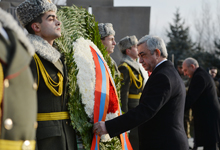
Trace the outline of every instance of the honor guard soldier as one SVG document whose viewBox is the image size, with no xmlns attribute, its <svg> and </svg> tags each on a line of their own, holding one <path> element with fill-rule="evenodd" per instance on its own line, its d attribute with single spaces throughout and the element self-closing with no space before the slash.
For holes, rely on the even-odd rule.
<svg viewBox="0 0 220 150">
<path fill-rule="evenodd" d="M 34 54 L 34 50 L 31 44 L 22 30 L 14 19 L 11 15 L 0 8 L 0 74 L 0 150 L 35 150 L 35 141 L 37 124 L 36 120 L 37 114 L 37 94 L 36 92 L 37 86 L 35 82 L 29 65 L 30 65 L 32 58 Z"/>
<path fill-rule="evenodd" d="M 99 23 L 98 25 L 100 37 L 101 37 L 102 44 L 105 46 L 106 50 L 107 51 L 109 55 L 113 53 L 114 51 L 114 49 L 116 44 L 114 36 L 115 36 L 115 32 L 113 28 L 113 25 L 110 23 Z M 115 75 L 119 75 L 120 77 L 120 73 L 119 71 L 116 63 L 112 58 L 113 57 L 110 57 L 111 59 L 112 65 L 114 66 L 116 73 L 115 71 Z"/>
<path fill-rule="evenodd" d="M 127 36 L 121 39 L 118 45 L 119 49 L 122 53 L 123 57 L 118 68 L 120 72 L 123 79 L 122 82 L 121 91 L 121 95 L 122 111 L 126 113 L 129 110 L 139 105 L 139 100 L 142 93 L 143 85 L 143 77 L 141 73 L 139 64 L 135 61 L 138 57 L 137 45 L 138 41 L 135 35 L 132 36 Z M 139 148 L 138 132 L 138 128 L 133 128 L 135 129 L 130 130 L 129 139 L 134 150 L 138 150 Z"/>
<path fill-rule="evenodd" d="M 49 0 L 26 0 L 17 7 L 17 15 L 23 27 L 25 27 L 29 33 L 28 37 L 34 47 L 36 54 L 34 55 L 34 59 L 31 64 L 32 73 L 36 76 L 37 82 L 38 110 L 37 121 L 38 119 L 38 126 L 36 138 L 37 144 L 37 148 L 40 150 L 76 150 L 77 148 L 75 131 L 70 124 L 69 114 L 67 106 L 68 100 L 65 96 L 66 95 L 67 75 L 66 65 L 64 63 L 64 58 L 58 50 L 52 46 L 55 39 L 61 36 L 61 22 L 57 18 L 57 14 L 56 16 L 57 9 L 56 5 Z"/>
</svg>

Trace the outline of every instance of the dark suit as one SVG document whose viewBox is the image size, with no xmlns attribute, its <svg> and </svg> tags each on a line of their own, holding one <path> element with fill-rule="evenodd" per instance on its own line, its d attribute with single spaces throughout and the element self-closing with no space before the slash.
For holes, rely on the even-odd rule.
<svg viewBox="0 0 220 150">
<path fill-rule="evenodd" d="M 155 68 L 148 80 L 145 86 L 140 99 L 140 104 L 135 108 L 129 111 L 125 114 L 116 118 L 105 123 L 108 134 L 112 137 L 135 127 L 139 125 L 139 142 L 140 150 L 188 150 L 188 143 L 186 135 L 184 129 L 183 125 L 183 121 L 185 98 L 185 87 L 182 80 L 178 74 L 176 70 L 170 61 L 166 61 L 161 64 Z"/>
<path fill-rule="evenodd" d="M 219 141 L 220 137 L 220 128 L 219 124 L 220 108 L 217 96 L 215 84 L 211 76 L 204 70 L 200 68 L 197 68 L 192 77 L 191 81 L 186 98 L 186 100 L 185 109 L 188 110 L 191 106 L 193 113 L 194 119 L 195 141 L 196 145 L 199 146 L 203 146 L 217 143 Z"/>
</svg>

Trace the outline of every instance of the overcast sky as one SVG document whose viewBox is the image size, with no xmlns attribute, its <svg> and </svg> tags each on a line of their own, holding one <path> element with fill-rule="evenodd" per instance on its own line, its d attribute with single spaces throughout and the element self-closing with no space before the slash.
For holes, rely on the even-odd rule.
<svg viewBox="0 0 220 150">
<path fill-rule="evenodd" d="M 217 9 L 217 6 L 219 6 L 220 2 L 219 0 L 114 0 L 114 6 L 149 6 L 151 7 L 150 26 L 150 34 L 152 34 L 164 37 L 166 33 L 166 29 L 169 29 L 169 23 L 173 23 L 174 13 L 175 13 L 177 8 L 179 8 L 181 16 L 185 19 L 185 24 L 191 28 L 191 32 L 193 33 L 194 24 L 193 21 L 195 18 L 195 16 L 201 15 L 202 5 L 202 4 L 206 3 L 206 5 L 210 5 L 213 14 L 215 14 Z"/>
<path fill-rule="evenodd" d="M 190 28 L 190 35 L 192 35 L 192 39 L 195 34 L 195 24 L 194 22 L 195 18 L 199 18 L 201 15 L 202 9 L 202 5 L 206 5 L 210 7 L 211 12 L 213 16 L 214 17 L 218 9 L 218 11 L 220 15 L 219 9 L 220 11 L 220 0 L 114 0 L 114 5 L 115 7 L 120 6 L 135 6 L 133 7 L 142 6 L 147 6 L 151 7 L 150 22 L 150 34 L 156 35 L 160 36 L 166 40 L 166 32 L 169 28 L 169 23 L 173 24 L 174 12 L 175 14 L 177 8 L 179 8 L 179 11 L 181 16 L 185 21 L 185 25 L 189 26 Z M 66 0 L 52 0 L 55 2 L 59 4 L 66 4 Z"/>
</svg>

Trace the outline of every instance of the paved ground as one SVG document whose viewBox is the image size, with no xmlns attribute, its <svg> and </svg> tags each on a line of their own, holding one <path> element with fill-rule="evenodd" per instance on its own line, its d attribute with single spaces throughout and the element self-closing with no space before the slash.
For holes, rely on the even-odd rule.
<svg viewBox="0 0 220 150">
<path fill-rule="evenodd" d="M 189 146 L 192 147 L 193 147 L 193 138 L 189 138 L 191 139 L 188 139 L 189 143 Z M 198 149 L 196 150 L 203 150 L 203 147 L 198 147 Z"/>
</svg>

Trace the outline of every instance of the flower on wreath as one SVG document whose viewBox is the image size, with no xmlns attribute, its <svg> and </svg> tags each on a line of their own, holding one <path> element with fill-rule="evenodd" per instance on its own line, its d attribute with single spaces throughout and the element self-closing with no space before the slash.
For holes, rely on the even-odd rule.
<svg viewBox="0 0 220 150">
<path fill-rule="evenodd" d="M 102 54 L 95 44 L 91 41 L 89 40 L 85 40 L 85 39 L 81 37 L 74 42 L 73 45 L 74 54 L 73 57 L 77 66 L 77 68 L 79 71 L 77 75 L 77 83 L 79 87 L 80 94 L 82 95 L 82 104 L 84 104 L 84 108 L 86 113 L 91 120 L 93 120 L 94 105 L 94 101 L 95 95 L 94 97 L 95 90 L 96 78 L 95 65 L 90 47 L 91 46 L 99 55 L 104 60 Z M 113 85 L 109 81 L 109 104 L 107 113 L 106 117 L 106 121 L 114 118 L 118 116 L 118 102 L 116 93 L 115 93 Z M 101 141 L 105 142 L 107 141 L 111 141 L 110 135 L 106 134 L 101 137 Z M 111 76 L 111 74 L 110 69 L 108 67 L 108 71 Z"/>
</svg>

